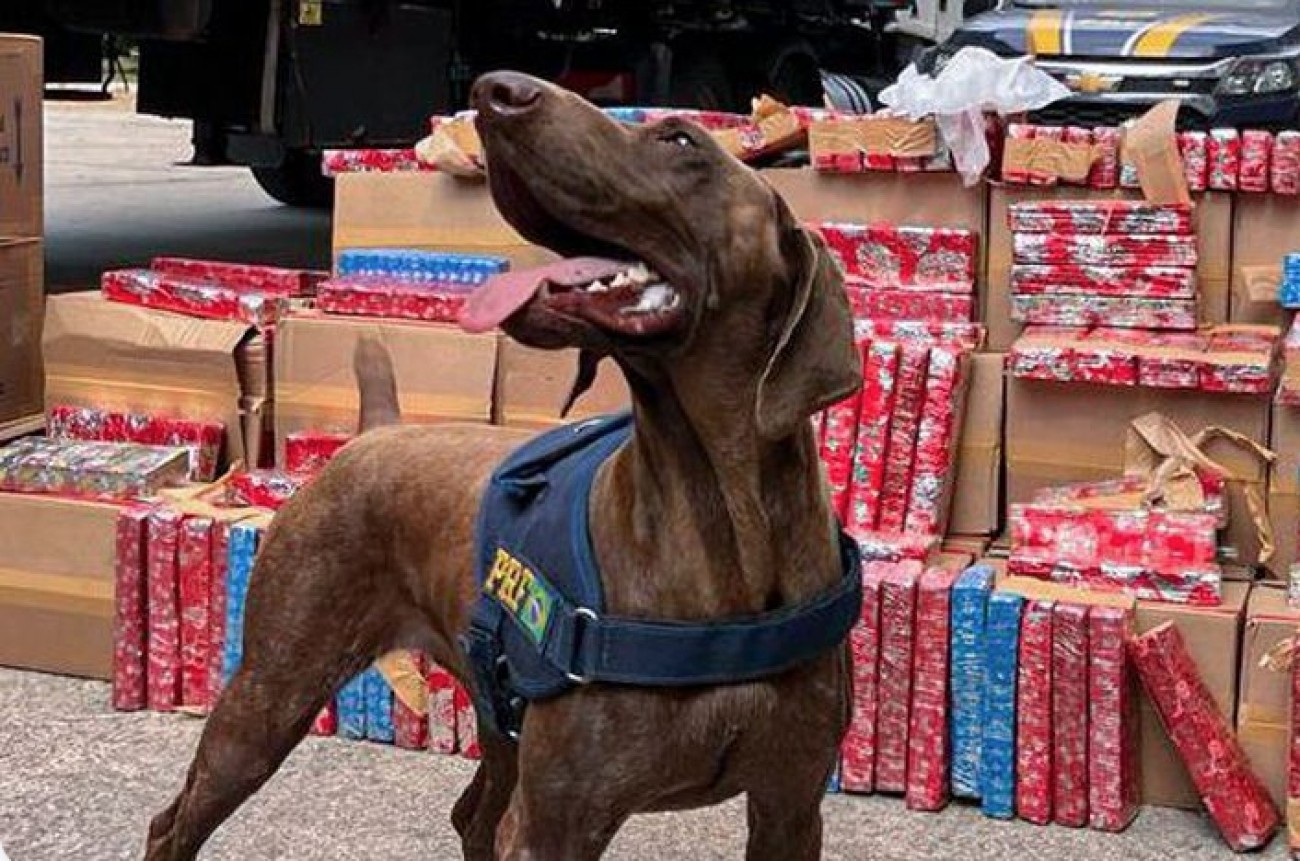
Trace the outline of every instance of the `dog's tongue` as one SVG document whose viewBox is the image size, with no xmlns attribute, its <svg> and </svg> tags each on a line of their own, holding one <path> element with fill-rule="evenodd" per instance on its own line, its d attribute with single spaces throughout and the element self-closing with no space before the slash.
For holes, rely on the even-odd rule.
<svg viewBox="0 0 1300 861">
<path fill-rule="evenodd" d="M 469 332 L 485 332 L 495 328 L 525 305 L 535 296 L 545 282 L 559 287 L 576 289 L 597 279 L 611 277 L 628 268 L 629 263 L 600 258 L 583 257 L 563 260 L 549 265 L 521 271 L 513 271 L 494 276 L 470 296 L 460 321 L 461 328 Z"/>
</svg>

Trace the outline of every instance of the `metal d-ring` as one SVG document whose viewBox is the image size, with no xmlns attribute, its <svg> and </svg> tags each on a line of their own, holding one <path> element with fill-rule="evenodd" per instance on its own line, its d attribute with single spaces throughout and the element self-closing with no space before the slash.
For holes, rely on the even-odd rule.
<svg viewBox="0 0 1300 861">
<path fill-rule="evenodd" d="M 599 622 L 599 616 L 595 611 L 585 607 L 577 607 L 573 612 L 574 619 L 581 618 L 591 622 Z M 595 680 L 591 677 L 566 671 L 565 675 L 568 680 L 578 685 L 586 685 Z M 583 626 L 575 625 L 574 648 L 574 657 L 576 658 L 578 652 L 577 647 L 581 640 Z"/>
</svg>

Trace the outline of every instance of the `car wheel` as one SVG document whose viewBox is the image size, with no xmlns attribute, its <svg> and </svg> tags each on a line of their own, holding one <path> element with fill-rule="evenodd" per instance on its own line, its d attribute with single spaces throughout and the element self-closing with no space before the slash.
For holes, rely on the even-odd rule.
<svg viewBox="0 0 1300 861">
<path fill-rule="evenodd" d="M 258 185 L 271 197 L 279 202 L 290 206 L 308 208 L 327 208 L 332 205 L 334 180 L 321 174 L 321 154 L 302 150 L 289 150 L 279 167 L 252 167 L 251 171 Z"/>
</svg>

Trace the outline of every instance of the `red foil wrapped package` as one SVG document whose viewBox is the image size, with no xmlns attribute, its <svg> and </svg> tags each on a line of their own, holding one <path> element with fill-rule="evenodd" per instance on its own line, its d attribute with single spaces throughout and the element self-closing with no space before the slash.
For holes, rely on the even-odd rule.
<svg viewBox="0 0 1300 861">
<path fill-rule="evenodd" d="M 457 723 L 457 712 L 455 698 L 456 682 L 446 670 L 435 664 L 431 664 L 427 676 L 429 691 L 429 735 L 427 747 L 431 752 L 443 754 L 455 754 L 458 748 Z"/>
<path fill-rule="evenodd" d="M 1260 130 L 1246 130 L 1241 135 L 1241 160 L 1238 187 L 1242 192 L 1268 192 L 1269 184 L 1273 138 L 1272 133 Z"/>
<path fill-rule="evenodd" d="M 1211 190 L 1226 191 L 1234 191 L 1238 190 L 1242 158 L 1242 142 L 1240 133 L 1235 129 L 1213 129 L 1209 135 L 1207 153 L 1209 168 L 1207 188 Z"/>
<path fill-rule="evenodd" d="M 1177 627 L 1170 621 L 1130 641 L 1129 654 L 1168 735 L 1209 814 L 1229 847 L 1238 852 L 1260 849 L 1271 840 L 1281 820 L 1268 790 L 1254 772 L 1232 729 L 1206 687 Z"/>
<path fill-rule="evenodd" d="M 958 322 L 933 323 L 922 321 L 868 320 L 855 320 L 855 336 L 862 341 L 884 341 L 923 346 L 946 346 L 975 351 L 983 346 L 985 339 L 985 329 L 980 323 Z"/>
<path fill-rule="evenodd" d="M 429 716 L 408 706 L 401 697 L 395 695 L 393 703 L 394 743 L 400 748 L 412 750 L 424 750 L 429 746 Z M 420 674 L 420 678 L 427 680 L 428 672 L 427 660 L 421 653 L 413 652 L 411 656 L 416 669 Z"/>
<path fill-rule="evenodd" d="M 945 533 L 955 465 L 955 457 L 964 400 L 966 356 L 961 352 L 945 348 L 935 348 L 930 354 L 924 395 L 917 435 L 904 531 L 912 533 L 941 535 Z"/>
<path fill-rule="evenodd" d="M 1089 186 L 1096 189 L 1112 189 L 1118 187 L 1120 168 L 1120 130 L 1114 127 L 1098 127 L 1093 130 L 1093 140 L 1098 156 L 1092 167 L 1089 177 Z"/>
<path fill-rule="evenodd" d="M 1200 350 L 1173 348 L 1154 348 L 1150 351 L 1144 351 L 1138 357 L 1139 385 L 1150 388 L 1181 389 L 1199 389 L 1204 355 Z"/>
<path fill-rule="evenodd" d="M 300 431 L 287 434 L 285 440 L 285 460 L 284 469 L 290 473 L 316 473 L 345 445 L 352 439 L 351 435 L 316 431 Z"/>
<path fill-rule="evenodd" d="M 171 509 L 153 509 L 148 516 L 148 538 L 146 565 L 148 582 L 147 701 L 149 709 L 155 711 L 171 711 L 179 704 L 180 690 L 181 648 L 178 585 L 178 548 L 183 515 Z"/>
<path fill-rule="evenodd" d="M 1127 328 L 1190 331 L 1198 327 L 1196 299 L 1158 299 L 1121 296 L 1016 294 L 1012 296 L 1012 320 L 1029 324 L 1061 326 L 1108 326 L 1114 328 Z"/>
<path fill-rule="evenodd" d="M 879 676 L 881 587 L 886 574 L 892 567 L 892 563 L 870 562 L 863 565 L 863 601 L 861 619 L 849 634 L 852 658 L 853 700 L 850 724 L 841 746 L 840 785 L 844 792 L 863 794 L 874 792 L 875 780 L 877 719 L 879 708 L 878 682 Z"/>
<path fill-rule="evenodd" d="M 904 345 L 901 352 L 894 412 L 891 425 L 878 524 L 879 530 L 886 533 L 899 533 L 904 530 L 911 493 L 912 471 L 915 458 L 917 439 L 925 397 L 925 387 L 928 376 L 929 353 L 927 349 Z"/>
<path fill-rule="evenodd" d="M 1012 375 L 1018 378 L 1063 382 L 1072 380 L 1074 373 L 1074 347 L 1086 330 L 1063 327 L 1044 327 L 1030 326 L 1014 344 L 1008 356 L 1007 365 Z"/>
<path fill-rule="evenodd" d="M 184 482 L 188 469 L 188 457 L 182 449 L 138 444 L 53 440 L 42 437 L 23 437 L 0 447 L 0 490 L 23 493 L 47 493 L 80 498 L 119 502 L 154 496 L 159 489 Z"/>
<path fill-rule="evenodd" d="M 1270 185 L 1274 194 L 1292 196 L 1300 194 L 1300 132 L 1292 130 L 1278 132 L 1274 147 L 1270 175 Z"/>
<path fill-rule="evenodd" d="M 49 437 L 56 440 L 122 442 L 181 447 L 189 451 L 189 476 L 191 480 L 207 482 L 215 479 L 218 461 L 224 436 L 224 426 L 221 422 L 196 420 L 145 413 L 116 412 L 92 407 L 76 407 L 68 405 L 55 405 L 48 410 L 47 431 Z"/>
<path fill-rule="evenodd" d="M 969 294 L 922 293 L 903 290 L 881 289 L 872 289 L 850 279 L 845 285 L 855 317 L 859 319 L 867 319 L 936 322 L 968 322 L 973 319 L 975 306 L 974 297 Z"/>
<path fill-rule="evenodd" d="M 1195 300 L 1197 293 L 1195 270 L 1182 267 L 1152 267 L 1138 268 L 1065 265 L 1016 265 L 1011 270 L 1011 290 L 1013 295 L 1083 295 L 1097 297 L 1124 297 Z"/>
<path fill-rule="evenodd" d="M 1136 817 L 1140 805 L 1136 691 L 1130 674 L 1126 650 L 1133 626 L 1133 613 L 1130 609 L 1096 606 L 1089 613 L 1089 744 L 1089 814 L 1091 828 L 1115 833 L 1124 830 Z"/>
<path fill-rule="evenodd" d="M 871 533 L 860 533 L 854 536 L 859 545 L 864 562 L 878 561 L 896 563 L 906 561 L 926 562 L 941 545 L 941 537 L 936 535 L 873 532 Z"/>
<path fill-rule="evenodd" d="M 881 588 L 881 642 L 879 684 L 878 690 L 880 701 L 877 728 L 876 761 L 876 787 L 879 792 L 904 793 L 907 788 L 907 770 L 914 643 L 914 621 L 918 583 L 923 569 L 920 563 L 910 561 L 897 564 L 884 576 Z"/>
<path fill-rule="evenodd" d="M 126 507 L 119 513 L 116 522 L 114 612 L 114 651 L 111 701 L 114 709 L 122 711 L 139 710 L 146 707 L 147 589 L 146 560 L 148 507 Z"/>
<path fill-rule="evenodd" d="M 1195 237 L 1172 235 L 1136 235 L 1114 236 L 1096 235 L 1015 233 L 1013 237 L 1014 261 L 1021 264 L 1048 265 L 1070 264 L 1087 266 L 1134 267 L 1160 266 L 1195 267 L 1198 261 Z"/>
<path fill-rule="evenodd" d="M 1178 143 L 1184 167 L 1186 181 L 1191 192 L 1203 192 L 1208 188 L 1210 172 L 1210 154 L 1209 135 L 1202 131 L 1190 131 L 1178 134 Z"/>
<path fill-rule="evenodd" d="M 459 321 L 469 295 L 463 285 L 442 285 L 391 278 L 357 278 L 333 278 L 321 283 L 315 306 L 322 312 L 339 315 L 418 320 L 430 322 L 454 323 Z"/>
<path fill-rule="evenodd" d="M 1290 720 L 1290 733 L 1288 751 L 1288 774 L 1286 798 L 1286 822 L 1288 834 L 1288 845 L 1294 859 L 1300 848 L 1300 708 L 1295 708 L 1294 703 L 1300 703 L 1300 661 L 1293 657 L 1290 673 L 1290 686 L 1292 706 Z"/>
<path fill-rule="evenodd" d="M 853 455 L 852 475 L 846 524 L 850 534 L 854 535 L 872 532 L 876 528 L 880 509 L 901 349 L 898 344 L 885 341 L 871 341 L 865 349 L 864 378 L 857 432 Z"/>
<path fill-rule="evenodd" d="M 823 431 L 822 459 L 825 466 L 832 499 L 832 508 L 842 521 L 846 520 L 852 484 L 854 453 L 863 398 L 863 394 L 860 390 L 847 399 L 827 409 Z"/>
<path fill-rule="evenodd" d="M 1053 783 L 1053 818 L 1056 823 L 1071 827 L 1085 827 L 1089 822 L 1088 685 L 1089 681 L 1088 652 L 1088 606 L 1062 603 L 1053 607 L 1052 642 Z"/>
<path fill-rule="evenodd" d="M 235 474 L 227 484 L 227 496 L 228 504 L 236 506 L 250 506 L 278 510 L 310 479 L 306 475 L 271 469 L 261 469 Z"/>
<path fill-rule="evenodd" d="M 932 567 L 921 576 L 917 589 L 914 632 L 914 653 L 911 708 L 909 717 L 906 803 L 910 810 L 937 811 L 945 807 L 949 799 L 949 663 L 950 617 L 952 588 L 960 572 Z"/>
<path fill-rule="evenodd" d="M 178 551 L 181 681 L 180 705 L 206 710 L 211 704 L 209 700 L 211 685 L 208 675 L 213 643 L 209 626 L 212 570 L 212 540 L 214 522 L 210 517 L 192 516 L 181 522 Z"/>
<path fill-rule="evenodd" d="M 226 640 L 227 585 L 229 524 L 218 520 L 214 525 L 212 539 L 212 567 L 210 585 L 208 627 L 210 639 L 213 647 L 208 655 L 209 703 L 214 703 L 222 688 L 223 678 L 224 648 Z"/>
<path fill-rule="evenodd" d="M 1037 825 L 1051 824 L 1053 811 L 1054 779 L 1053 765 L 1052 666 L 1053 639 L 1052 634 L 1053 602 L 1037 600 L 1027 603 L 1022 619 L 1017 680 L 1016 727 L 1016 812 L 1020 818 Z"/>
<path fill-rule="evenodd" d="M 315 719 L 309 732 L 314 736 L 331 737 L 338 733 L 338 724 L 337 713 L 333 702 L 330 702 L 320 711 Z"/>
<path fill-rule="evenodd" d="M 869 225 L 829 222 L 814 225 L 825 239 L 829 250 L 840 260 L 846 274 L 876 289 L 902 290 L 925 293 L 972 293 L 974 288 L 978 240 L 976 234 L 962 229 L 894 225 L 885 223 Z"/>
<path fill-rule="evenodd" d="M 478 739 L 478 727 L 476 714 L 471 698 L 465 688 L 456 683 L 454 690 L 454 701 L 458 747 L 459 754 L 466 759 L 477 760 L 481 758 L 481 751 Z"/>
<path fill-rule="evenodd" d="M 1136 358 L 1128 348 L 1097 342 L 1091 342 L 1086 339 L 1073 347 L 1071 359 L 1071 381 L 1116 386 L 1136 386 L 1138 374 Z"/>
<path fill-rule="evenodd" d="M 430 172 L 436 170 L 434 166 L 421 161 L 413 148 L 384 149 L 325 150 L 322 160 L 322 171 L 324 176 L 333 177 L 347 173 Z"/>
<path fill-rule="evenodd" d="M 202 318 L 235 321 L 255 326 L 265 326 L 276 322 L 288 308 L 288 298 L 268 293 L 244 292 L 213 281 L 140 269 L 106 271 L 101 277 L 101 288 L 104 296 L 110 300 Z"/>
<path fill-rule="evenodd" d="M 1011 204 L 1008 209 L 1008 225 L 1013 232 L 1036 233 L 1063 233 L 1085 235 L 1135 235 L 1168 234 L 1188 235 L 1193 232 L 1192 211 L 1190 204 L 1169 203 L 1165 204 L 1126 200 L 1056 200 L 1052 201 L 1030 201 Z"/>
<path fill-rule="evenodd" d="M 290 297 L 306 297 L 314 295 L 316 285 L 326 277 L 326 273 L 261 265 L 172 257 L 156 257 L 151 261 L 150 269 L 156 272 L 218 282 L 227 287 L 239 291 Z"/>
</svg>

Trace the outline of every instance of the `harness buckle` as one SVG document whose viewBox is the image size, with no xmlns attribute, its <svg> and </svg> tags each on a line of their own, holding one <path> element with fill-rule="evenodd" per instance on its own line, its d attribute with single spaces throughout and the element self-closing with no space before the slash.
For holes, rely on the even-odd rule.
<svg viewBox="0 0 1300 861">
<path fill-rule="evenodd" d="M 589 622 L 599 622 L 599 617 L 597 613 L 589 608 L 579 606 L 573 612 L 574 624 L 572 642 L 571 666 L 576 665 L 583 637 L 585 633 L 586 624 L 578 623 L 580 619 Z M 569 681 L 579 685 L 586 685 L 591 683 L 594 679 L 588 676 L 566 671 L 565 676 Z"/>
</svg>

